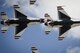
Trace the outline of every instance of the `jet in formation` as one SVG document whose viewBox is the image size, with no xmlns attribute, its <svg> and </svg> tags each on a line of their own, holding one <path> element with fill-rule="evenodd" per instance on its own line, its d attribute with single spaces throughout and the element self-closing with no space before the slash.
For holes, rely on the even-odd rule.
<svg viewBox="0 0 80 53">
<path fill-rule="evenodd" d="M 47 34 L 49 34 L 53 27 L 59 27 L 59 35 L 58 40 L 63 40 L 67 31 L 72 27 L 80 26 L 80 21 L 75 21 L 71 20 L 71 18 L 65 11 L 62 6 L 57 6 L 58 16 L 59 20 L 55 21 L 51 19 L 53 18 L 49 17 L 51 16 L 47 14 L 44 16 L 48 18 L 43 20 L 46 20 L 44 21 L 44 25 L 48 27 L 46 29 L 45 32 Z"/>
<path fill-rule="evenodd" d="M 24 14 L 20 9 L 21 8 L 17 5 L 14 5 L 14 19 L 9 19 L 7 15 L 3 12 L 1 12 L 2 19 L 1 24 L 3 25 L 1 29 L 2 33 L 5 33 L 7 30 L 9 26 L 13 25 L 15 28 L 15 39 L 19 39 L 19 36 L 20 38 L 22 34 L 25 30 L 25 28 L 35 24 L 39 24 L 44 23 L 45 27 L 46 26 L 45 30 L 45 34 L 48 35 L 54 26 L 55 27 L 59 27 L 59 35 L 58 40 L 63 40 L 65 36 L 64 34 L 72 27 L 79 26 L 80 22 L 80 21 L 75 21 L 71 20 L 71 18 L 65 11 L 62 7 L 63 6 L 57 6 L 57 8 L 59 20 L 54 21 L 47 12 L 46 14 L 45 12 L 44 17 L 46 18 L 42 19 L 44 18 L 30 18 L 25 15 Z"/>
<path fill-rule="evenodd" d="M 43 19 L 37 18 L 32 18 L 28 17 L 25 15 L 23 13 L 18 5 L 14 5 L 14 19 L 9 19 L 5 12 L 1 12 L 1 15 L 2 19 L 1 24 L 3 25 L 1 29 L 2 33 L 5 33 L 7 31 L 8 27 L 12 25 L 13 26 L 15 27 L 15 39 L 20 39 L 18 38 L 22 36 L 21 35 L 25 30 L 25 28 L 35 24 L 38 24 L 43 22 Z"/>
</svg>

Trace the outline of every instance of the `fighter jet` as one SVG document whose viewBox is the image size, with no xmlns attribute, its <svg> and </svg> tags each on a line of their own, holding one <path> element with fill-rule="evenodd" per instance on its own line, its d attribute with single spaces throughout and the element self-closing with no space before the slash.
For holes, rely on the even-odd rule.
<svg viewBox="0 0 80 53">
<path fill-rule="evenodd" d="M 28 17 L 25 15 L 23 13 L 18 5 L 14 5 L 14 19 L 9 19 L 5 12 L 1 12 L 2 19 L 1 24 L 3 25 L 1 29 L 2 33 L 5 33 L 7 31 L 8 27 L 12 25 L 13 26 L 15 27 L 15 39 L 19 39 L 21 36 L 21 35 L 25 30 L 25 28 L 35 24 L 38 24 L 44 22 L 42 20 L 44 19 L 36 18 L 32 18 Z"/>
<path fill-rule="evenodd" d="M 32 53 L 39 53 L 38 49 L 35 47 L 31 47 L 31 49 Z"/>
<path fill-rule="evenodd" d="M 79 26 L 80 25 L 80 21 L 75 21 L 71 20 L 71 18 L 65 11 L 62 6 L 57 6 L 58 14 L 59 20 L 56 21 L 52 20 L 51 16 L 50 18 L 50 14 L 49 16 L 47 12 L 45 15 L 44 25 L 46 26 L 45 31 L 46 35 L 47 33 L 48 35 L 54 26 L 56 27 L 59 27 L 59 35 L 58 40 L 63 40 L 64 36 L 65 38 L 64 34 L 72 27 Z"/>
<path fill-rule="evenodd" d="M 36 0 L 30 0 L 30 5 L 31 5 L 35 4 Z"/>
</svg>

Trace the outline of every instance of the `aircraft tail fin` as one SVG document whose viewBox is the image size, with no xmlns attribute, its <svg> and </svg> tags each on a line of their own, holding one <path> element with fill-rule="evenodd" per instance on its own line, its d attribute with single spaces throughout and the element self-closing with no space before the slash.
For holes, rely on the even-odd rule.
<svg viewBox="0 0 80 53">
<path fill-rule="evenodd" d="M 45 15 L 45 19 L 47 19 L 52 20 L 52 19 L 48 13 L 45 13 L 44 17 Z"/>
</svg>

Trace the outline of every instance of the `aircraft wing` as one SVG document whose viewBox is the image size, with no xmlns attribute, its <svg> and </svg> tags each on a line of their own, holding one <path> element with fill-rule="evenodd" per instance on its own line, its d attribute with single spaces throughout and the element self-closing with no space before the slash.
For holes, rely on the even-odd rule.
<svg viewBox="0 0 80 53">
<path fill-rule="evenodd" d="M 20 22 L 18 26 L 15 27 L 15 39 L 19 39 L 19 38 L 23 32 L 24 32 L 26 27 L 27 27 L 27 23 L 23 22 L 25 23 L 21 22 Z M 14 12 L 15 18 L 19 19 L 20 20 L 26 20 L 27 18 L 28 17 L 21 12 L 23 11 L 21 11 L 19 6 L 18 5 L 14 5 Z"/>
<path fill-rule="evenodd" d="M 39 53 L 38 49 L 35 47 L 31 47 L 32 53 Z"/>
<path fill-rule="evenodd" d="M 5 12 L 1 12 L 2 21 L 3 20 L 8 20 L 8 17 Z"/>
<path fill-rule="evenodd" d="M 25 28 L 28 26 L 25 24 L 19 24 L 19 25 L 15 27 L 15 39 L 19 39 L 19 38 L 25 30 Z"/>
<path fill-rule="evenodd" d="M 63 6 L 59 6 L 57 7 L 59 19 L 64 21 L 64 23 L 66 19 L 67 21 L 71 19 L 67 13 L 66 13 L 62 7 Z M 66 24 L 62 25 L 63 26 L 59 28 L 59 40 L 63 40 L 64 37 L 63 34 L 68 31 L 71 27 L 71 25 L 64 25 Z"/>
<path fill-rule="evenodd" d="M 59 28 L 59 35 L 58 39 L 61 40 L 63 40 L 64 37 L 63 34 L 68 31 L 71 27 L 70 25 L 63 25 L 63 26 Z"/>
<path fill-rule="evenodd" d="M 67 13 L 66 13 L 62 7 L 63 6 L 59 6 L 57 7 L 59 19 L 64 20 L 66 19 L 70 20 L 71 19 Z"/>
<path fill-rule="evenodd" d="M 23 19 L 27 19 L 27 16 L 23 14 L 26 14 L 24 13 L 23 12 L 18 5 L 14 5 L 14 18 Z"/>
</svg>

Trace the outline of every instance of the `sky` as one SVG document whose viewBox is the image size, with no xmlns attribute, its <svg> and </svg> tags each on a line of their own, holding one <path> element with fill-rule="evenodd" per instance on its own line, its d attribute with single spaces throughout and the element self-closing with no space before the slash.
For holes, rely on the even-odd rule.
<svg viewBox="0 0 80 53">
<path fill-rule="evenodd" d="M 3 35 L 0 31 L 0 53 L 31 53 L 31 47 L 34 46 L 37 48 L 38 48 L 39 52 L 42 53 L 80 53 L 80 26 L 75 27 L 70 29 L 68 32 L 68 33 L 65 34 L 66 38 L 65 36 L 64 40 L 60 41 L 59 42 L 58 37 L 59 31 L 57 27 L 55 29 L 54 26 L 50 34 L 48 35 L 47 36 L 44 32 L 44 26 L 41 24 L 36 24 L 38 25 L 34 25 L 25 29 L 27 30 L 24 32 L 19 40 L 15 40 L 14 37 L 14 27 L 12 26 L 9 27 L 8 31 L 4 34 Z M 36 5 L 31 6 L 30 4 L 29 6 L 29 0 L 0 0 L 0 12 L 3 11 L 5 11 L 9 18 L 13 18 L 13 10 L 12 5 L 17 4 L 19 5 L 21 9 L 25 14 L 25 15 L 36 18 L 36 17 L 39 18 L 45 18 L 44 15 L 46 13 L 47 13 L 51 16 L 53 20 L 58 20 L 57 7 L 58 6 L 63 6 L 64 10 L 69 14 L 73 21 L 74 20 L 80 20 L 80 5 L 79 7 L 80 3 L 79 3 L 80 1 L 78 0 L 64 0 L 66 1 L 62 0 L 37 0 L 35 4 Z M 3 25 L 0 25 L 0 29 L 2 26 Z M 0 19 L 1 21 L 1 17 L 0 15 Z"/>
</svg>

